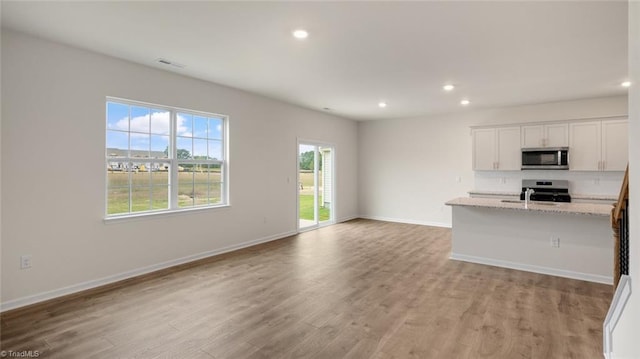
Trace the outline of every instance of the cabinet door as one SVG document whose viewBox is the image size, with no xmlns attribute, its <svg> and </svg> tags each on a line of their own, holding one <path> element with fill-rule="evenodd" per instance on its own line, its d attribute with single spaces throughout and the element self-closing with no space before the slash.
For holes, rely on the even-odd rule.
<svg viewBox="0 0 640 359">
<path fill-rule="evenodd" d="M 579 122 L 570 124 L 570 137 L 569 164 L 571 170 L 588 171 L 597 171 L 600 169 L 601 157 L 601 121 L 594 121 L 592 122 Z"/>
<path fill-rule="evenodd" d="M 569 145 L 569 128 L 568 124 L 564 123 L 565 124 L 555 124 L 545 125 L 544 146 L 547 147 L 565 147 Z"/>
<path fill-rule="evenodd" d="M 625 120 L 613 120 L 611 121 L 602 121 L 602 160 L 601 169 L 607 171 L 625 171 L 628 161 L 628 122 Z"/>
<path fill-rule="evenodd" d="M 494 170 L 496 166 L 496 130 L 492 128 L 490 129 L 475 129 L 472 131 L 473 151 L 473 170 Z"/>
<path fill-rule="evenodd" d="M 496 129 L 497 141 L 497 160 L 498 164 L 496 169 L 505 171 L 512 170 L 521 170 L 521 149 L 520 142 L 521 138 L 520 131 L 520 126 L 516 127 L 500 128 Z"/>
<path fill-rule="evenodd" d="M 544 145 L 543 138 L 544 140 L 544 133 L 542 125 L 533 125 L 529 126 L 522 126 L 521 131 L 521 148 L 530 148 L 543 147 Z"/>
</svg>

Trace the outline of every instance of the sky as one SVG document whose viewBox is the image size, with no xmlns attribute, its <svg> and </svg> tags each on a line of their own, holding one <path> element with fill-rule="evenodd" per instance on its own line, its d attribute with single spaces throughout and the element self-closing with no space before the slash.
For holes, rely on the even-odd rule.
<svg viewBox="0 0 640 359">
<path fill-rule="evenodd" d="M 124 150 L 147 150 L 163 152 L 169 144 L 170 126 L 170 112 L 166 110 L 111 102 L 107 102 L 107 148 L 116 148 Z M 178 112 L 176 128 L 177 139 L 177 148 L 186 150 L 195 156 L 206 156 L 213 158 L 222 159 L 222 133 L 224 120 L 219 117 L 207 117 L 186 113 Z"/>
</svg>

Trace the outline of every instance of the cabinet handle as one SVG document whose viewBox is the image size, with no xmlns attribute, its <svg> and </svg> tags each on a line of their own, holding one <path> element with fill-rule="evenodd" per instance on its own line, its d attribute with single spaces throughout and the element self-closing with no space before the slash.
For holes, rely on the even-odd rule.
<svg viewBox="0 0 640 359">
<path fill-rule="evenodd" d="M 605 164 L 607 163 L 604 161 L 600 161 L 602 162 L 602 166 L 601 170 L 604 171 L 606 167 Z"/>
</svg>

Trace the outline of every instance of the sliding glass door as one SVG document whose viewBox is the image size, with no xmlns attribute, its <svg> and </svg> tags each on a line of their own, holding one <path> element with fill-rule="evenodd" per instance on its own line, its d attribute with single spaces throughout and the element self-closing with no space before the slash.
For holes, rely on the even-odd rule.
<svg viewBox="0 0 640 359">
<path fill-rule="evenodd" d="M 330 146 L 317 143 L 305 142 L 299 142 L 298 147 L 298 230 L 305 230 L 314 228 L 324 224 L 334 223 L 334 215 L 333 211 L 334 199 L 333 182 L 334 184 L 334 149 Z"/>
</svg>

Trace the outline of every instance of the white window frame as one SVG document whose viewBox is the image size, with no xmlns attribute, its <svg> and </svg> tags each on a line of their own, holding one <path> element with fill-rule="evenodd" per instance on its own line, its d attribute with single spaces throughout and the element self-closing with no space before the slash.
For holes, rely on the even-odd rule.
<svg viewBox="0 0 640 359">
<path fill-rule="evenodd" d="M 105 106 L 105 220 L 109 220 L 162 214 L 184 212 L 214 208 L 229 207 L 229 176 L 228 153 L 229 116 L 217 113 L 200 111 L 170 106 L 113 97 L 106 97 Z M 107 107 L 109 102 L 132 106 L 148 107 L 154 109 L 165 110 L 170 113 L 169 140 L 169 158 L 163 159 L 150 158 L 144 159 L 129 156 L 123 157 L 118 157 L 118 161 L 130 164 L 134 162 L 144 162 L 165 164 L 169 166 L 169 181 L 167 185 L 169 189 L 168 208 L 163 209 L 132 212 L 130 207 L 129 212 L 113 214 L 108 214 L 109 202 L 109 188 L 108 169 L 109 163 L 113 161 L 114 157 L 110 157 L 106 154 L 108 129 Z M 222 118 L 221 143 L 222 159 L 177 159 L 177 152 L 177 126 L 177 118 L 179 113 L 211 118 Z M 179 207 L 178 198 L 179 188 L 178 181 L 180 164 L 196 164 L 219 165 L 221 172 L 221 196 L 220 203 L 196 205 L 185 207 Z M 121 132 L 131 134 L 131 129 Z M 129 187 L 131 194 L 131 181 Z M 132 172 L 128 172 L 130 177 Z"/>
</svg>

